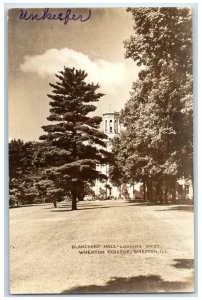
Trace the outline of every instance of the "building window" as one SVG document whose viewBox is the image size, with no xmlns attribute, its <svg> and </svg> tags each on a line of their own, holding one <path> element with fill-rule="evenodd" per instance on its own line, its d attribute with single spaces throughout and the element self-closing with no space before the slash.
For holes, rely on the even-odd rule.
<svg viewBox="0 0 202 300">
<path fill-rule="evenodd" d="M 107 120 L 105 120 L 105 132 L 107 132 Z"/>
<path fill-rule="evenodd" d="M 189 194 L 189 185 L 185 185 L 185 194 Z"/>
<path fill-rule="evenodd" d="M 110 120 L 110 123 L 112 123 L 112 120 Z"/>
<path fill-rule="evenodd" d="M 110 127 L 110 133 L 112 133 L 112 127 Z"/>
</svg>

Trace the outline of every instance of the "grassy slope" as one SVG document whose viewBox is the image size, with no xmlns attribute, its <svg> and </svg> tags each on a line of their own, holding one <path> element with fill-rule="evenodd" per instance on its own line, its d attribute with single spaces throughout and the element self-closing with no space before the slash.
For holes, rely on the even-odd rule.
<svg viewBox="0 0 202 300">
<path fill-rule="evenodd" d="M 10 257 L 11 293 L 49 293 L 82 292 L 169 292 L 193 291 L 193 213 L 190 206 L 137 206 L 131 203 L 109 200 L 105 201 L 87 202 L 79 204 L 80 210 L 71 212 L 67 203 L 60 203 L 58 208 L 53 208 L 53 204 L 47 204 L 29 207 L 10 209 Z M 149 244 L 153 245 L 158 244 L 161 248 L 166 249 L 167 253 L 121 254 L 98 254 L 80 255 L 77 250 L 71 248 L 76 244 L 90 244 L 103 246 L 104 244 L 117 245 L 140 245 L 144 247 Z"/>
</svg>

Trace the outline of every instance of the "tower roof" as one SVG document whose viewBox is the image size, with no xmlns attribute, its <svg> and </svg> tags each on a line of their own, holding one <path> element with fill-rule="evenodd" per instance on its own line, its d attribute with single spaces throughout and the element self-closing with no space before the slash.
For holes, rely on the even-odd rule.
<svg viewBox="0 0 202 300">
<path fill-rule="evenodd" d="M 119 112 L 110 112 L 106 113 L 103 113 L 103 116 L 108 115 L 119 115 Z"/>
</svg>

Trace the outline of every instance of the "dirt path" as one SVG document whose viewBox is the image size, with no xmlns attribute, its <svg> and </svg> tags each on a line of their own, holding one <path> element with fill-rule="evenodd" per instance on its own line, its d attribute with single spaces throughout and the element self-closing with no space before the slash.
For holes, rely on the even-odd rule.
<svg viewBox="0 0 202 300">
<path fill-rule="evenodd" d="M 79 211 L 71 211 L 68 203 L 60 203 L 58 208 L 53 208 L 52 204 L 41 205 L 12 209 L 10 211 L 10 257 L 11 293 L 52 293 L 99 292 L 103 293 L 116 292 L 161 292 L 168 291 L 172 292 L 193 291 L 193 217 L 192 206 L 187 205 L 183 206 L 144 206 L 118 201 L 104 201 L 86 202 L 79 205 Z"/>
</svg>

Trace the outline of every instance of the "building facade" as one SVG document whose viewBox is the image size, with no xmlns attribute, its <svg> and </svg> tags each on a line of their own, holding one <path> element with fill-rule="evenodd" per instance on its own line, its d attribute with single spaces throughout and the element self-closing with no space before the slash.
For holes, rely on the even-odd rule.
<svg viewBox="0 0 202 300">
<path fill-rule="evenodd" d="M 112 151 L 112 139 L 122 131 L 124 127 L 123 126 L 120 122 L 120 113 L 116 112 L 104 113 L 103 115 L 102 126 L 102 130 L 107 136 L 108 137 L 106 143 L 107 145 L 106 150 L 110 152 Z M 96 180 L 94 188 L 94 191 L 96 196 L 100 196 L 104 198 L 108 198 L 112 197 L 115 198 L 119 198 L 121 197 L 121 193 L 120 189 L 113 185 L 110 180 L 109 177 L 109 165 L 107 164 L 97 164 L 96 166 L 96 170 L 107 176 L 108 178 L 109 179 L 104 182 L 100 182 L 99 180 Z M 130 198 L 134 198 L 134 189 L 138 189 L 138 191 L 141 184 L 137 184 L 134 186 L 129 185 L 131 184 L 127 184 L 125 188 L 126 188 Z"/>
</svg>

